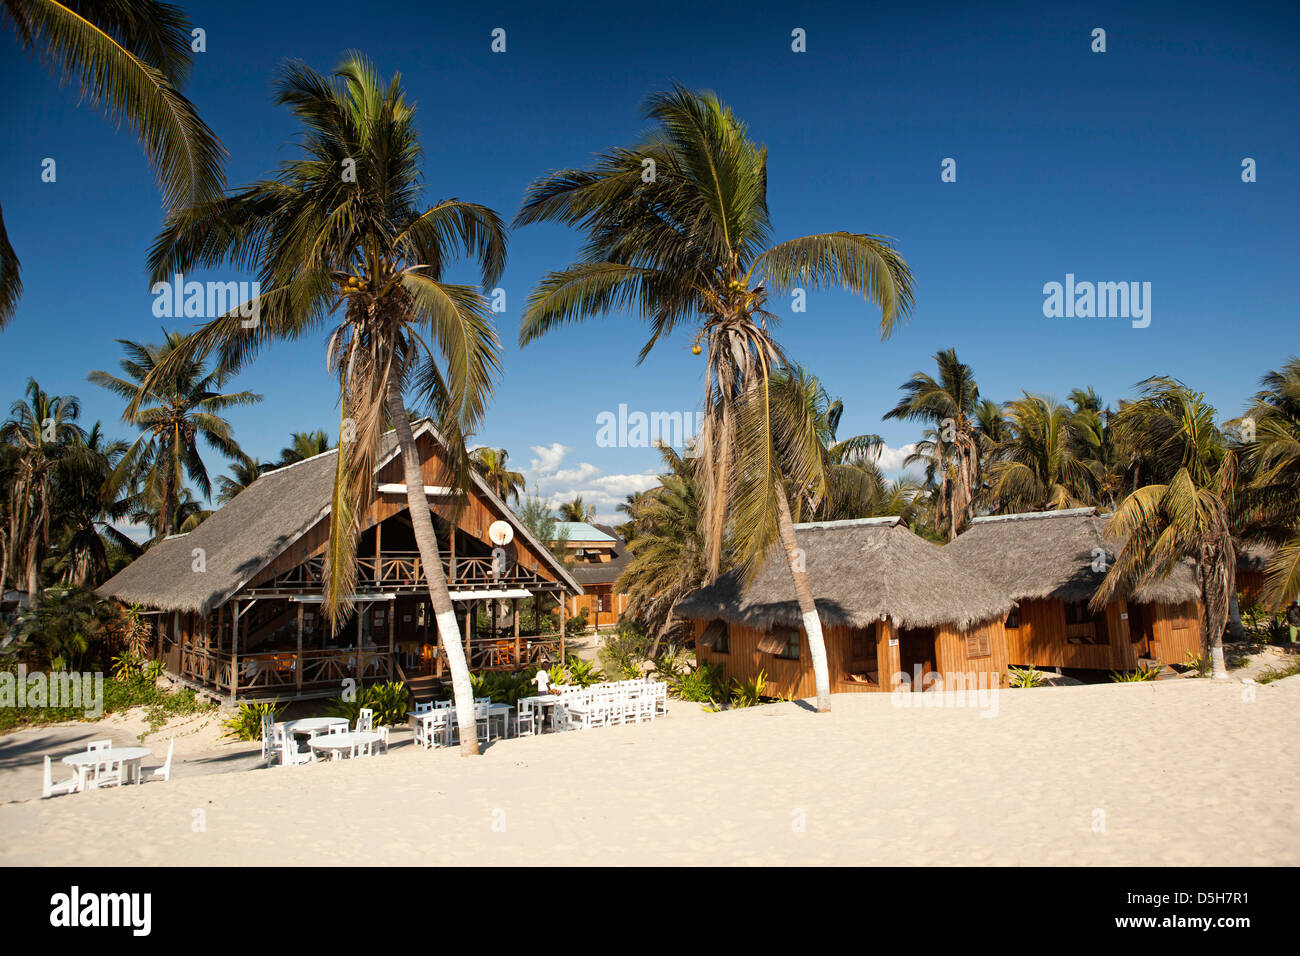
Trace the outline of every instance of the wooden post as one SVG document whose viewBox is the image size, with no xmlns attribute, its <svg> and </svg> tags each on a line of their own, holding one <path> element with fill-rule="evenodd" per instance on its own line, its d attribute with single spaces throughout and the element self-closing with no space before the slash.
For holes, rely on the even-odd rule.
<svg viewBox="0 0 1300 956">
<path fill-rule="evenodd" d="M 878 677 L 880 689 L 884 691 L 892 691 L 894 676 L 901 671 L 901 657 L 897 631 L 888 620 L 882 620 L 876 623 L 878 666 Z M 912 675 L 908 675 L 908 679 L 912 680 Z"/>
<path fill-rule="evenodd" d="M 467 609 L 465 613 L 465 651 L 467 666 L 471 664 L 471 637 L 473 621 L 473 612 L 474 602 L 467 600 L 466 605 Z"/>
<path fill-rule="evenodd" d="M 232 667 L 230 688 L 231 692 L 231 703 L 234 704 L 237 696 L 238 678 L 238 654 L 239 632 L 242 614 L 240 602 L 236 599 L 235 604 L 232 631 L 232 654 L 231 661 Z"/>
<path fill-rule="evenodd" d="M 561 599 L 560 606 L 560 662 L 566 661 L 566 621 L 567 601 Z"/>
<path fill-rule="evenodd" d="M 363 670 L 363 662 L 362 647 L 368 631 L 368 619 L 370 604 L 359 604 L 358 609 L 356 655 L 356 673 L 358 690 L 362 686 Z"/>
<path fill-rule="evenodd" d="M 382 553 L 381 549 L 382 527 L 382 521 L 376 524 L 375 529 L 375 559 L 376 571 L 375 578 L 377 587 L 382 587 L 383 572 L 382 569 Z"/>
<path fill-rule="evenodd" d="M 301 694 L 302 688 L 304 665 L 303 655 L 304 609 L 302 602 L 298 602 L 297 613 L 297 657 L 295 671 L 295 681 L 297 693 Z"/>
<path fill-rule="evenodd" d="M 391 682 L 394 676 L 395 635 L 397 624 L 397 600 L 386 603 L 386 613 L 388 641 L 388 651 L 386 673 L 386 679 Z"/>
<path fill-rule="evenodd" d="M 514 651 L 514 661 L 516 668 L 521 664 L 521 647 L 519 621 L 519 598 L 512 598 L 512 616 Z"/>
<path fill-rule="evenodd" d="M 218 619 L 216 641 L 216 647 L 219 651 L 223 644 L 225 625 L 225 603 L 223 603 L 218 610 Z"/>
<path fill-rule="evenodd" d="M 449 584 L 456 582 L 457 571 L 456 530 L 454 521 L 449 523 L 449 569 L 448 580 Z"/>
</svg>

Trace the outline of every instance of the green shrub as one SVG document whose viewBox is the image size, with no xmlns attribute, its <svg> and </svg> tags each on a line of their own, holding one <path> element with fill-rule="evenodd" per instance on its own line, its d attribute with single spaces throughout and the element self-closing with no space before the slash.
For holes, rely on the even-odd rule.
<svg viewBox="0 0 1300 956">
<path fill-rule="evenodd" d="M 286 706 L 274 701 L 269 702 L 249 702 L 241 703 L 235 713 L 227 716 L 221 724 L 227 732 L 222 736 L 231 737 L 243 741 L 260 741 L 262 734 L 262 716 L 270 714 L 277 723 Z"/>
<path fill-rule="evenodd" d="M 673 678 L 668 678 L 669 694 L 681 700 L 705 703 L 724 698 L 728 695 L 720 664 L 703 663 Z"/>
<path fill-rule="evenodd" d="M 617 675 L 624 679 L 633 679 L 641 677 L 643 673 L 643 665 L 647 659 L 651 642 L 642 625 L 634 620 L 624 619 L 619 621 L 616 633 L 606 637 L 600 656 L 606 672 Z"/>
<path fill-rule="evenodd" d="M 347 719 L 351 727 L 355 725 L 361 709 L 373 710 L 373 726 L 392 726 L 406 722 L 408 713 L 411 709 L 409 694 L 403 682 L 385 682 L 363 687 L 350 701 L 341 696 L 330 701 L 326 708 L 329 715 Z"/>
<path fill-rule="evenodd" d="M 765 671 L 761 671 L 758 675 L 745 681 L 733 680 L 733 685 L 730 704 L 734 708 L 746 708 L 758 705 L 761 701 L 767 681 Z"/>
<path fill-rule="evenodd" d="M 1146 682 L 1156 680 L 1163 669 L 1160 664 L 1146 670 L 1136 670 L 1124 672 L 1112 671 L 1110 675 L 1111 681 L 1119 683 L 1130 682 Z"/>
<path fill-rule="evenodd" d="M 586 687 L 600 682 L 604 679 L 602 674 L 598 671 L 595 664 L 573 655 L 569 655 L 565 663 L 552 665 L 548 670 L 551 684 L 560 684 L 566 686 Z"/>
<path fill-rule="evenodd" d="M 1025 668 L 1010 667 L 1009 683 L 1011 687 L 1020 688 L 1027 688 L 1040 686 L 1044 685 L 1044 675 L 1031 667 Z"/>
</svg>

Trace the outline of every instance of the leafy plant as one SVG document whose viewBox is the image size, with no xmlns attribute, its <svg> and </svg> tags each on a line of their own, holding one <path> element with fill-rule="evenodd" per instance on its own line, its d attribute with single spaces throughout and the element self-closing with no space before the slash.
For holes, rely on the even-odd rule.
<svg viewBox="0 0 1300 956">
<path fill-rule="evenodd" d="M 552 684 L 559 684 L 567 686 L 586 687 L 600 682 L 604 678 L 597 670 L 594 662 L 588 661 L 570 654 L 564 664 L 554 664 L 549 670 Z"/>
<path fill-rule="evenodd" d="M 1146 682 L 1156 680 L 1163 669 L 1162 665 L 1156 665 L 1148 669 L 1123 672 L 1112 671 L 1110 675 L 1112 682 L 1122 683 L 1127 682 Z"/>
<path fill-rule="evenodd" d="M 607 637 L 600 655 L 607 673 L 617 674 L 626 680 L 642 677 L 643 665 L 647 658 L 651 642 L 643 626 L 638 622 L 627 619 L 619 620 L 616 633 Z"/>
<path fill-rule="evenodd" d="M 1193 654 L 1189 652 L 1187 656 L 1186 664 L 1197 672 L 1198 676 L 1202 678 L 1207 677 L 1211 670 L 1211 664 L 1209 656 Z"/>
<path fill-rule="evenodd" d="M 1027 688 L 1043 686 L 1045 682 L 1045 675 L 1032 667 L 1024 668 L 1011 667 L 1009 681 L 1011 687 L 1020 688 Z"/>
<path fill-rule="evenodd" d="M 471 674 L 471 682 L 475 698 L 489 697 L 493 702 L 515 705 L 520 697 L 528 696 L 536 691 L 533 681 L 538 668 L 532 668 L 527 670 L 514 672 L 479 672 Z M 451 688 L 444 687 L 442 699 L 451 699 Z"/>
<path fill-rule="evenodd" d="M 1265 684 L 1296 675 L 1300 673 L 1300 659 L 1294 659 L 1283 665 L 1279 666 L 1270 666 L 1258 674 L 1255 679 L 1258 684 Z"/>
<path fill-rule="evenodd" d="M 342 696 L 331 700 L 326 709 L 329 715 L 347 719 L 354 727 L 361 709 L 373 710 L 373 722 L 375 726 L 391 726 L 405 722 L 410 708 L 409 694 L 403 682 L 384 682 L 361 688 L 351 701 Z"/>
<path fill-rule="evenodd" d="M 237 710 L 222 721 L 222 725 L 226 732 L 222 735 L 244 741 L 257 741 L 261 739 L 262 731 L 262 717 L 269 714 L 277 721 L 287 705 L 272 701 L 270 702 L 245 702 L 240 704 Z"/>
<path fill-rule="evenodd" d="M 765 671 L 761 671 L 758 675 L 744 681 L 734 680 L 730 703 L 733 708 L 746 708 L 755 706 L 760 703 L 767 680 Z"/>
<path fill-rule="evenodd" d="M 668 680 L 670 695 L 682 700 L 704 703 L 726 698 L 727 690 L 720 664 L 704 663 Z"/>
</svg>

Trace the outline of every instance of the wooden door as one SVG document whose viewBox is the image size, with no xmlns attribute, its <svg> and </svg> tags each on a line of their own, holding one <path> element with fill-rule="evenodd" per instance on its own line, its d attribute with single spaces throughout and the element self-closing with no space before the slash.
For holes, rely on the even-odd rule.
<svg viewBox="0 0 1300 956">
<path fill-rule="evenodd" d="M 912 690 L 916 693 L 925 689 L 925 676 L 935 669 L 936 656 L 935 647 L 935 634 L 932 628 L 901 629 L 899 636 L 900 667 L 912 683 Z"/>
</svg>

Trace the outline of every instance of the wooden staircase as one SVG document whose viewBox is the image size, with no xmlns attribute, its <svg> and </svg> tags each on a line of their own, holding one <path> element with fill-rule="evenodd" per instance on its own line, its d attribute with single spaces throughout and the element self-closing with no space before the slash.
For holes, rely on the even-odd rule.
<svg viewBox="0 0 1300 956">
<path fill-rule="evenodd" d="M 407 677 L 398 661 L 394 660 L 395 674 L 396 678 L 404 683 L 410 697 L 411 704 L 424 703 L 438 699 L 443 687 L 443 680 L 433 675 L 419 675 L 412 677 Z"/>
</svg>

